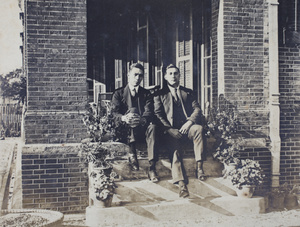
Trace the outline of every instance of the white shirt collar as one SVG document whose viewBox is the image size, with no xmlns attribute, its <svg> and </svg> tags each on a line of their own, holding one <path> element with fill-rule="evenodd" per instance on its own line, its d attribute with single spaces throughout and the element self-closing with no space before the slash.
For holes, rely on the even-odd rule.
<svg viewBox="0 0 300 227">
<path fill-rule="evenodd" d="M 130 92 L 134 91 L 133 90 L 134 88 L 137 94 L 140 86 L 139 85 L 135 87 L 130 84 L 128 84 L 129 86 Z"/>
<path fill-rule="evenodd" d="M 175 87 L 173 87 L 168 84 L 169 89 L 171 92 L 175 92 Z M 178 91 L 180 87 L 180 86 L 179 84 L 176 88 Z"/>
<path fill-rule="evenodd" d="M 180 91 L 180 86 L 179 84 L 176 88 L 169 85 L 168 86 L 173 97 L 176 98 L 175 89 L 177 89 L 177 96 L 180 100 L 181 99 L 181 95 L 179 89 Z"/>
</svg>

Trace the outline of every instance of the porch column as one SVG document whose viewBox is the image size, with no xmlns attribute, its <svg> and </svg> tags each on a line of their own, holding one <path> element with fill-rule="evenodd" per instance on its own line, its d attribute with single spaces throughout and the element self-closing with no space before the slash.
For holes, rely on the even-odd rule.
<svg viewBox="0 0 300 227">
<path fill-rule="evenodd" d="M 268 0 L 269 6 L 269 97 L 270 117 L 270 121 L 269 125 L 270 129 L 271 149 L 272 157 L 272 187 L 279 187 L 280 165 L 280 153 L 281 149 L 280 126 L 280 120 L 279 95 L 279 72 L 278 49 L 278 0 Z"/>
<path fill-rule="evenodd" d="M 218 25 L 217 30 L 218 30 L 217 35 L 218 35 L 217 40 L 217 45 L 218 53 L 217 57 L 218 61 L 218 97 L 223 94 L 225 93 L 224 76 L 224 4 L 223 0 L 220 0 L 219 7 Z"/>
<path fill-rule="evenodd" d="M 27 77 L 27 109 L 24 116 L 25 142 L 20 153 L 20 174 L 22 178 L 22 208 L 31 209 L 52 209 L 67 213 L 83 213 L 88 205 L 88 199 L 87 174 L 82 171 L 82 163 L 78 156 L 80 149 L 80 141 L 87 136 L 87 131 L 82 119 L 82 113 L 84 113 L 87 102 L 87 8 L 86 0 L 24 0 L 24 6 L 24 66 Z"/>
<path fill-rule="evenodd" d="M 69 1 L 65 0 L 58 1 L 50 0 L 38 1 L 40 0 L 26 0 L 24 8 L 25 16 L 24 20 L 25 42 L 25 48 L 24 57 L 26 62 L 25 67 L 27 75 L 27 111 L 25 114 L 25 144 L 32 144 L 77 143 L 86 137 L 86 128 L 83 123 L 81 114 L 85 111 L 85 106 L 87 102 L 87 38 L 86 30 L 87 26 L 86 7 L 86 0 Z"/>
</svg>

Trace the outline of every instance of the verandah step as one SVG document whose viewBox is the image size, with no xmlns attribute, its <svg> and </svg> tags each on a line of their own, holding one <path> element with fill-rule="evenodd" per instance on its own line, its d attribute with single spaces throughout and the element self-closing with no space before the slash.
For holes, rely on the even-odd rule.
<svg viewBox="0 0 300 227">
<path fill-rule="evenodd" d="M 176 185 L 172 184 L 170 180 L 163 180 L 155 184 L 147 180 L 123 181 L 117 182 L 117 193 L 114 197 L 112 207 L 108 208 L 99 208 L 91 206 L 86 209 L 86 215 L 87 225 L 92 226 L 96 226 L 97 222 L 102 224 L 113 225 L 123 225 L 128 223 L 141 225 L 145 223 L 160 221 L 165 221 L 177 219 L 186 219 L 195 217 L 196 214 L 198 218 L 218 215 L 228 216 L 242 214 L 246 211 L 250 214 L 265 212 L 263 197 L 256 197 L 249 199 L 242 199 L 235 196 L 233 190 L 229 188 L 216 178 L 209 178 L 204 183 L 192 177 L 189 181 L 188 187 L 190 194 L 189 198 L 181 198 L 177 195 L 179 190 Z"/>
</svg>

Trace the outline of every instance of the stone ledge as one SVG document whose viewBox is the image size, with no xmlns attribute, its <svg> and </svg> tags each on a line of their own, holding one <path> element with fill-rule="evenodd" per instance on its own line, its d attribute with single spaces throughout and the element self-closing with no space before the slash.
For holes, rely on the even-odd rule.
<svg viewBox="0 0 300 227">
<path fill-rule="evenodd" d="M 234 196 L 225 196 L 217 198 L 211 200 L 211 202 L 220 207 L 230 212 L 235 215 L 249 215 L 256 214 L 265 213 L 265 199 L 262 197 L 242 198 L 241 198 Z"/>
<path fill-rule="evenodd" d="M 65 152 L 74 153 L 78 153 L 78 152 L 80 148 L 80 143 L 67 143 L 65 144 L 27 144 L 23 145 L 22 149 L 22 153 L 25 154 L 38 154 L 45 153 L 49 154 L 58 153 L 67 153 Z"/>
<path fill-rule="evenodd" d="M 138 158 L 140 169 L 139 171 L 132 171 L 127 160 L 127 159 L 113 161 L 113 165 L 114 169 L 121 179 L 129 180 L 136 179 L 143 179 L 147 178 L 147 174 L 149 166 L 148 158 Z M 223 165 L 219 161 L 215 160 L 211 157 L 208 157 L 203 166 L 206 175 L 210 177 L 218 177 L 222 176 Z M 169 160 L 170 159 L 160 158 L 156 165 L 156 171 L 160 178 L 171 177 L 171 164 Z M 192 176 L 195 177 L 196 167 L 196 163 L 194 157 L 184 157 L 183 160 L 185 170 L 188 177 Z"/>
</svg>

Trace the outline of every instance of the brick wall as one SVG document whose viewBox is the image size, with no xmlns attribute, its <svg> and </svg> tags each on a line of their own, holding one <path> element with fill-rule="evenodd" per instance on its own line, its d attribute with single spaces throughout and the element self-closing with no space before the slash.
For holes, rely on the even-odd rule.
<svg viewBox="0 0 300 227">
<path fill-rule="evenodd" d="M 25 3 L 25 29 L 26 33 L 25 40 L 25 58 L 27 59 L 28 93 L 27 112 L 25 116 L 25 137 L 26 143 L 71 143 L 78 142 L 85 137 L 86 131 L 81 120 L 80 112 L 84 110 L 85 105 L 87 101 L 87 90 L 86 83 L 87 63 L 86 57 L 87 53 L 86 40 L 86 0 L 64 0 L 60 1 L 54 0 L 27 0 Z"/>
<path fill-rule="evenodd" d="M 294 184 L 300 183 L 300 139 L 300 81 L 300 49 L 295 47 L 296 48 L 280 48 L 279 53 L 280 60 L 279 62 L 280 96 L 280 107 L 281 111 L 280 122 L 281 150 L 281 159 L 280 166 L 281 178 L 280 176 L 281 183 L 286 182 L 293 185 Z"/>
<path fill-rule="evenodd" d="M 224 97 L 230 102 L 237 105 L 239 111 L 252 111 L 255 113 L 246 119 L 248 123 L 241 128 L 243 130 L 250 130 L 268 135 L 268 91 L 266 90 L 268 86 L 267 76 L 264 72 L 265 68 L 264 61 L 265 56 L 264 41 L 265 29 L 264 25 L 265 7 L 265 2 L 262 0 L 255 0 L 243 1 L 231 0 L 229 1 L 224 1 L 224 16 L 223 18 L 224 24 L 224 86 L 225 92 Z M 217 21 L 219 16 L 217 12 L 220 6 L 216 3 L 213 6 L 213 23 L 212 36 L 213 44 L 213 65 L 217 63 L 217 54 L 220 54 L 217 49 Z M 217 87 L 217 66 L 213 66 L 213 85 L 214 91 Z M 215 91 L 214 96 L 218 95 Z"/>
<path fill-rule="evenodd" d="M 255 0 L 249 1 L 225 1 L 224 6 L 224 40 L 225 54 L 224 58 L 225 64 L 225 94 L 240 105 L 246 109 L 264 109 L 265 105 L 265 97 L 263 97 L 263 86 L 264 82 L 263 73 L 263 58 L 264 54 L 263 37 L 263 0 L 259 1 Z"/>
<path fill-rule="evenodd" d="M 87 173 L 82 172 L 83 168 L 77 155 L 79 147 L 75 144 L 70 144 L 65 146 L 57 145 L 24 145 L 22 152 L 22 178 L 23 208 L 51 209 L 60 211 L 64 213 L 68 213 L 85 212 L 85 209 L 88 205 L 88 182 Z"/>
<path fill-rule="evenodd" d="M 226 0 L 224 3 L 224 15 L 223 19 L 224 25 L 224 84 L 225 92 L 224 97 L 228 105 L 236 104 L 240 113 L 241 127 L 240 126 L 241 136 L 249 138 L 262 137 L 266 137 L 269 131 L 268 100 L 269 93 L 268 86 L 268 54 L 266 51 L 267 35 L 267 5 L 265 1 L 261 0 L 251 0 L 247 1 L 237 0 Z M 266 177 L 265 182 L 256 190 L 256 194 L 263 194 L 268 191 L 270 186 L 271 168 L 271 153 L 268 147 L 268 144 L 260 146 L 249 144 L 241 154 L 241 158 L 247 158 L 259 161 Z M 219 11 L 221 6 L 219 1 L 212 1 L 212 74 L 214 103 L 219 102 L 224 99 L 218 96 L 218 55 L 222 53 L 218 49 L 217 42 Z M 255 138 L 252 142 L 255 143 Z"/>
</svg>

